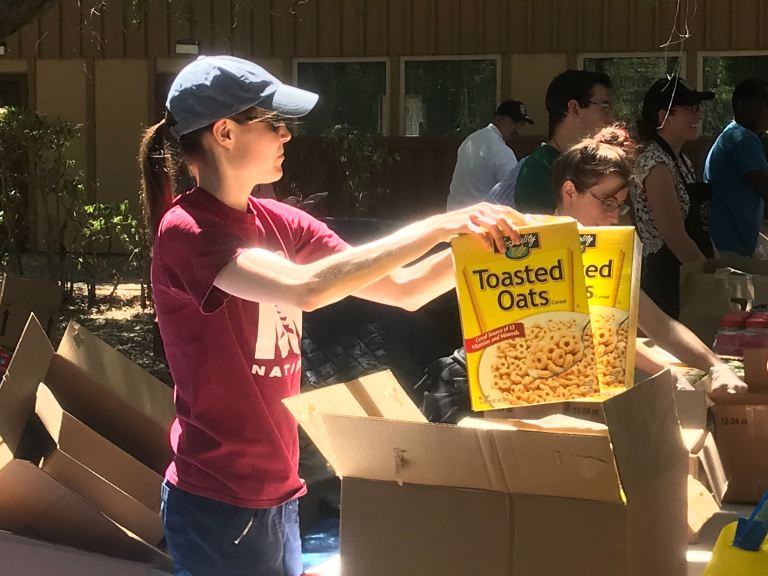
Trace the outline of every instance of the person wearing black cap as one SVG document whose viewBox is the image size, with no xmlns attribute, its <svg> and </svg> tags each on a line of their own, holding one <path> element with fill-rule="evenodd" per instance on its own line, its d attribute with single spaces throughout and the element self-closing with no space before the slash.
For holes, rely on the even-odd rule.
<svg viewBox="0 0 768 576">
<path fill-rule="evenodd" d="M 300 391 L 302 311 L 314 309 L 352 295 L 413 310 L 456 286 L 450 250 L 445 249 L 411 266 L 404 267 L 458 234 L 471 232 L 504 251 L 504 235 L 520 240 L 512 221 L 524 220 L 511 209 L 483 204 L 427 218 L 374 242 L 352 248 L 316 218 L 275 200 L 253 198 L 252 187 L 280 179 L 286 143 L 291 139 L 285 120 L 309 113 L 319 96 L 287 85 L 252 62 L 229 56 L 204 56 L 187 65 L 173 81 L 166 102 L 165 118 L 145 132 L 139 153 L 146 217 L 152 244 L 151 278 L 156 314 L 174 386 L 176 417 L 169 432 L 172 455 L 161 491 L 161 511 L 167 544 L 178 576 L 228 575 L 297 576 L 302 572 L 297 499 L 307 491 L 299 475 L 297 424 L 281 400 Z M 179 150 L 197 185 L 183 194 L 174 194 L 172 154 Z"/>
<path fill-rule="evenodd" d="M 710 221 L 710 236 L 719 254 L 724 255 L 752 256 L 756 247 L 765 209 L 765 200 L 768 196 L 768 161 L 759 135 L 768 130 L 768 82 L 763 79 L 752 78 L 743 81 L 735 88 L 732 98 L 734 120 L 726 126 L 709 151 L 705 166 L 704 178 L 712 187 L 712 213 Z"/>
<path fill-rule="evenodd" d="M 657 80 L 645 94 L 638 124 L 641 149 L 636 161 L 634 179 L 630 188 L 636 227 L 643 244 L 644 259 L 642 277 L 643 289 L 665 313 L 674 318 L 679 317 L 679 267 L 683 264 L 711 258 L 714 252 L 706 228 L 706 218 L 708 214 L 708 191 L 705 184 L 698 182 L 692 163 L 680 150 L 686 142 L 697 139 L 701 120 L 701 103 L 714 97 L 713 92 L 701 92 L 690 88 L 679 78 L 675 76 Z"/>
<path fill-rule="evenodd" d="M 520 129 L 527 124 L 533 124 L 523 103 L 515 100 L 508 100 L 499 105 L 490 124 L 468 136 L 461 144 L 458 150 L 456 163 L 447 200 L 447 209 L 451 210 L 467 206 L 483 200 L 491 189 L 499 182 L 508 177 L 518 162 L 514 152 L 507 144 L 508 140 L 519 133 Z"/>
</svg>

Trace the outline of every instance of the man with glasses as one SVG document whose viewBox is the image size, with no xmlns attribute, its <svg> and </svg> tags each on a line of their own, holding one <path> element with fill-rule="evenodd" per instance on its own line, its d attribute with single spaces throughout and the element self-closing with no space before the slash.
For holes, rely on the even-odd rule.
<svg viewBox="0 0 768 576">
<path fill-rule="evenodd" d="M 522 212 L 530 213 L 553 214 L 556 208 L 556 199 L 551 180 L 553 164 L 559 155 L 584 137 L 594 133 L 611 121 L 609 90 L 611 86 L 610 78 L 604 74 L 581 70 L 567 70 L 552 80 L 547 90 L 545 103 L 549 117 L 549 140 L 532 153 L 521 166 L 514 189 L 514 200 L 506 198 L 504 203 L 513 205 Z M 502 201 L 502 198 L 493 197 L 491 201 Z"/>
</svg>

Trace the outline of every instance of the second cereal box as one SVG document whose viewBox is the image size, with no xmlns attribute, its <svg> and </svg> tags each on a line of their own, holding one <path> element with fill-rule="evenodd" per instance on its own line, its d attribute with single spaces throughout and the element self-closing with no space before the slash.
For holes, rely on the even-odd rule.
<svg viewBox="0 0 768 576">
<path fill-rule="evenodd" d="M 640 287 L 640 274 L 642 247 L 633 227 L 596 227 L 580 229 L 583 262 L 589 302 L 599 383 L 602 395 L 613 395 L 631 386 L 634 380 L 635 348 Z"/>
<path fill-rule="evenodd" d="M 577 224 L 573 219 L 551 217 L 520 228 L 521 242 L 515 245 L 508 241 L 505 253 L 492 252 L 475 236 L 462 236 L 452 242 L 472 409 L 483 410 L 591 397 L 599 393 L 586 289 Z"/>
</svg>

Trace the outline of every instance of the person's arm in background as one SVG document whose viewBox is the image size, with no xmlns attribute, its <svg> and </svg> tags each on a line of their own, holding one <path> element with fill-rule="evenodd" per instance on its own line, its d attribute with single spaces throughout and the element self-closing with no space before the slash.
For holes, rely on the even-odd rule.
<svg viewBox="0 0 768 576">
<path fill-rule="evenodd" d="M 747 385 L 711 350 L 692 332 L 685 326 L 663 312 L 645 293 L 641 291 L 638 318 L 638 326 L 655 344 L 672 354 L 684 364 L 709 373 L 712 378 L 712 392 L 747 392 Z M 641 358 L 638 353 L 637 365 L 641 370 L 648 371 L 640 363 L 645 362 L 652 370 L 659 371 L 658 362 L 664 362 L 655 357 Z"/>
<path fill-rule="evenodd" d="M 647 198 L 647 202 L 653 216 L 655 224 L 665 243 L 681 263 L 685 264 L 705 260 L 705 256 L 686 232 L 674 179 L 672 174 L 666 165 L 658 164 L 650 170 L 643 184 Z"/>
</svg>

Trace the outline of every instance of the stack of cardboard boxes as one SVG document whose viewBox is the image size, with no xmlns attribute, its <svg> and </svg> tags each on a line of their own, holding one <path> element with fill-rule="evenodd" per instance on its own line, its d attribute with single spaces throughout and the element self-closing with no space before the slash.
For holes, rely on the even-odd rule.
<svg viewBox="0 0 768 576">
<path fill-rule="evenodd" d="M 70 324 L 56 352 L 39 321 L 31 315 L 0 385 L 0 555 L 5 565 L 19 566 L 11 574 L 61 573 L 58 568 L 64 563 L 73 574 L 150 574 L 162 569 L 170 570 L 170 558 L 159 548 L 163 535 L 159 513 L 161 476 L 171 456 L 167 438 L 174 411 L 170 389 L 74 322 Z M 37 541 L 73 548 L 81 552 L 42 543 Z"/>
</svg>

